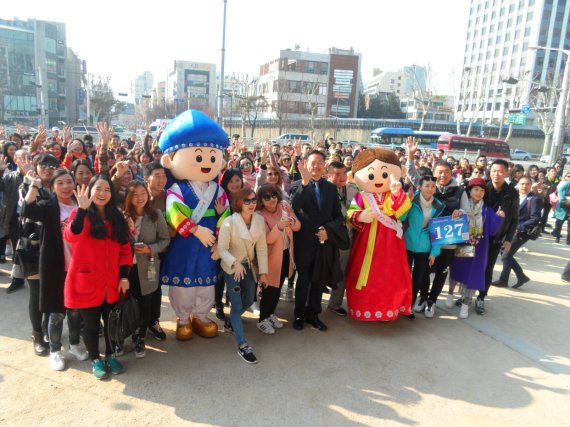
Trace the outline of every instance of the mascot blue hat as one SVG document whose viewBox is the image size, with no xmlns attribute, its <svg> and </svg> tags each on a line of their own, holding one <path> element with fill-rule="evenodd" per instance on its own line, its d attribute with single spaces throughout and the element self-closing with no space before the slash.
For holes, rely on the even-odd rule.
<svg viewBox="0 0 570 427">
<path fill-rule="evenodd" d="M 226 133 L 218 124 L 205 114 L 197 110 L 187 110 L 179 115 L 171 121 L 165 129 L 160 138 L 159 145 L 164 154 L 181 149 L 195 147 L 210 147 L 218 149 L 222 151 L 229 146 L 229 139 Z"/>
</svg>

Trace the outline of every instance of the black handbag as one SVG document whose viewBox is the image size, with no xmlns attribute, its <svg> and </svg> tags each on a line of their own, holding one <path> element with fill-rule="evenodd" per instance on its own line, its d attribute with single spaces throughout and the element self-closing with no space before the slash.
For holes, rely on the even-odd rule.
<svg viewBox="0 0 570 427">
<path fill-rule="evenodd" d="M 133 335 L 137 331 L 141 324 L 142 320 L 139 303 L 137 299 L 131 295 L 125 295 L 123 294 L 118 302 L 109 313 L 108 324 L 109 337 L 112 341 L 121 342 L 126 338 Z"/>
<path fill-rule="evenodd" d="M 32 233 L 27 236 L 20 237 L 17 244 L 15 252 L 15 263 L 20 266 L 25 278 L 39 274 L 40 242 L 38 233 Z"/>
</svg>

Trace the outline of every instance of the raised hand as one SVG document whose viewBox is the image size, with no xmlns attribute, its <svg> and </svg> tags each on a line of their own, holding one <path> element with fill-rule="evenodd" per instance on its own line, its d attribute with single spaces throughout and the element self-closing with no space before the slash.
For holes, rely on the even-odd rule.
<svg viewBox="0 0 570 427">
<path fill-rule="evenodd" d="M 37 142 L 39 146 L 43 145 L 47 139 L 47 133 L 43 124 L 40 124 L 38 127 L 38 133 L 36 137 L 36 142 Z"/>
<path fill-rule="evenodd" d="M 408 158 L 413 160 L 415 151 L 418 149 L 419 144 L 415 137 L 407 137 L 406 141 Z"/>
<path fill-rule="evenodd" d="M 74 190 L 74 194 L 76 198 L 78 206 L 81 209 L 88 209 L 92 202 L 92 200 L 94 196 L 89 197 L 89 189 L 87 185 L 83 184 L 82 186 L 77 186 L 77 190 Z"/>
<path fill-rule="evenodd" d="M 1 156 L 0 159 L 0 171 L 5 171 L 8 167 L 9 166 L 8 161 L 6 156 Z"/>
<path fill-rule="evenodd" d="M 216 200 L 214 206 L 216 211 L 218 215 L 222 215 L 226 209 L 226 208 L 225 204 L 218 200 Z"/>
<path fill-rule="evenodd" d="M 19 161 L 18 165 L 21 169 L 22 170 L 24 175 L 27 175 L 29 171 L 34 171 L 34 168 L 32 160 L 30 156 L 26 156 Z"/>
<path fill-rule="evenodd" d="M 205 247 L 209 247 L 213 246 L 216 240 L 216 239 L 212 231 L 208 228 L 198 225 L 196 229 L 193 234 L 196 236 Z"/>
<path fill-rule="evenodd" d="M 108 126 L 106 123 L 102 122 L 98 122 L 96 126 L 98 133 L 99 131 L 101 143 L 102 144 L 108 145 L 109 141 L 110 141 L 112 136 L 114 133 L 114 128 Z"/>
<path fill-rule="evenodd" d="M 301 174 L 303 186 L 307 186 L 309 183 L 311 179 L 311 175 L 306 165 L 306 160 L 299 160 L 297 163 L 298 169 L 300 174 Z"/>
<path fill-rule="evenodd" d="M 392 194 L 396 194 L 397 193 L 402 189 L 402 185 L 400 181 L 392 174 L 390 174 L 390 190 Z"/>
<path fill-rule="evenodd" d="M 299 140 L 296 140 L 293 145 L 294 152 L 297 157 L 300 157 L 301 153 L 301 146 L 299 142 Z"/>
<path fill-rule="evenodd" d="M 30 183 L 30 185 L 38 187 L 41 187 L 42 185 L 42 181 L 34 170 L 31 170 L 26 173 L 26 177 L 27 177 Z"/>
<path fill-rule="evenodd" d="M 115 165 L 117 172 L 117 176 L 120 177 L 124 176 L 126 173 L 129 167 L 129 162 L 127 161 L 120 161 L 115 164 Z"/>
</svg>

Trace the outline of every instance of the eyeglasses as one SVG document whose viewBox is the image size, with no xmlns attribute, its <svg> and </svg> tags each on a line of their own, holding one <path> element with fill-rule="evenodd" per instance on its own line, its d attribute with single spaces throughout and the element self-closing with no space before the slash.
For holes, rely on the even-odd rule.
<svg viewBox="0 0 570 427">
<path fill-rule="evenodd" d="M 161 155 L 162 153 L 162 151 L 155 151 L 151 154 L 156 155 Z"/>
<path fill-rule="evenodd" d="M 278 197 L 277 193 L 273 192 L 272 193 L 268 193 L 263 196 L 263 200 L 268 202 L 269 201 L 273 198 L 277 199 Z"/>
<path fill-rule="evenodd" d="M 46 169 L 55 170 L 59 167 L 53 165 L 41 164 L 39 165 L 40 169 Z"/>
<path fill-rule="evenodd" d="M 254 198 L 246 199 L 244 201 L 244 205 L 249 205 L 253 204 L 257 202 L 257 198 L 256 197 L 252 197 Z"/>
</svg>

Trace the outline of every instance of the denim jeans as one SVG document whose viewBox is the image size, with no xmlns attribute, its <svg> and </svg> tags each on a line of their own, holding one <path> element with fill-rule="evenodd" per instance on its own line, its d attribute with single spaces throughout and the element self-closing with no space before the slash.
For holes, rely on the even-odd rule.
<svg viewBox="0 0 570 427">
<path fill-rule="evenodd" d="M 60 351 L 62 346 L 61 342 L 61 338 L 63 330 L 63 321 L 66 315 L 66 313 L 50 313 L 49 315 L 48 328 L 50 352 L 55 352 Z M 69 341 L 70 345 L 77 345 L 80 341 L 80 328 L 81 318 L 78 310 L 67 310 L 68 327 L 69 331 Z"/>
<path fill-rule="evenodd" d="M 245 266 L 246 271 L 245 276 L 241 281 L 237 282 L 234 278 L 233 274 L 228 274 L 224 272 L 224 277 L 227 289 L 227 293 L 230 303 L 230 320 L 238 346 L 240 346 L 246 343 L 241 316 L 252 304 L 254 300 L 255 288 L 256 286 L 251 269 L 249 267 Z"/>
</svg>

